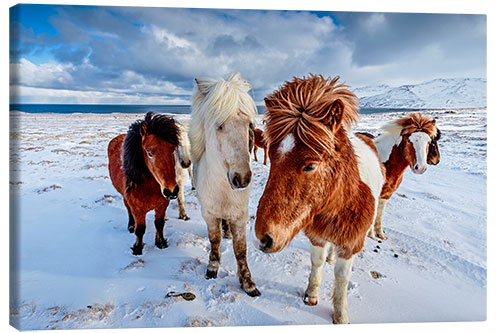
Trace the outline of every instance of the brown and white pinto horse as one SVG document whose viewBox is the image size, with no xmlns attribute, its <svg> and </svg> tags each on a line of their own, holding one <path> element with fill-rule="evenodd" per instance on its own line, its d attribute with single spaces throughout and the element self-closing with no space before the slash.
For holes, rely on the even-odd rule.
<svg viewBox="0 0 500 333">
<path fill-rule="evenodd" d="M 146 213 L 155 209 L 155 220 L 156 234 L 155 245 L 161 249 L 166 248 L 168 244 L 163 235 L 163 231 L 165 219 L 165 213 L 170 200 L 177 198 L 179 190 L 176 180 L 174 152 L 179 143 L 179 131 L 175 122 L 171 117 L 148 112 L 143 120 L 136 121 L 130 127 L 127 134 L 120 135 L 111 140 L 108 146 L 109 172 L 112 183 L 116 189 L 122 196 L 129 215 L 128 229 L 131 233 L 135 231 L 136 241 L 132 248 L 133 255 L 141 255 L 143 247 L 143 238 L 146 228 Z"/>
<path fill-rule="evenodd" d="M 375 230 L 371 230 L 369 236 L 375 239 L 375 235 L 383 240 L 387 238 L 384 233 L 382 227 L 382 217 L 388 200 L 397 189 L 402 182 L 404 171 L 409 167 L 415 174 L 421 174 L 425 172 L 428 164 L 435 165 L 439 163 L 440 157 L 437 142 L 440 137 L 440 132 L 435 125 L 436 121 L 429 116 L 418 113 L 411 113 L 406 116 L 391 122 L 381 128 L 386 132 L 375 139 L 375 143 L 379 152 L 380 157 L 386 169 L 386 180 L 382 190 L 374 226 Z"/>
<path fill-rule="evenodd" d="M 263 164 L 267 166 L 268 151 L 267 144 L 266 144 L 263 131 L 257 128 L 254 129 L 254 134 L 255 138 L 253 151 L 254 155 L 254 160 L 258 162 L 257 153 L 258 148 L 262 148 L 264 151 L 264 160 Z"/>
<path fill-rule="evenodd" d="M 346 294 L 354 256 L 363 248 L 365 237 L 375 217 L 378 200 L 384 181 L 384 173 L 374 145 L 370 145 L 350 132 L 349 128 L 357 119 L 358 98 L 343 84 L 339 83 L 339 77 L 327 78 L 311 74 L 308 78 L 294 78 L 265 99 L 267 109 L 265 134 L 269 147 L 269 155 L 271 163 L 269 177 L 263 194 L 259 202 L 255 226 L 255 232 L 263 252 L 276 252 L 285 248 L 299 231 L 303 230 L 311 242 L 311 253 L 312 269 L 305 298 L 307 304 L 314 305 L 317 301 L 319 282 L 328 244 L 332 243 L 336 247 L 335 280 L 333 299 L 333 323 L 348 323 Z"/>
</svg>

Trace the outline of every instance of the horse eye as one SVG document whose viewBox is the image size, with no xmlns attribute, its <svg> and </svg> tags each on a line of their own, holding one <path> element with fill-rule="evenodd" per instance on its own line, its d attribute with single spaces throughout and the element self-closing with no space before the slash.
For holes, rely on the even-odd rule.
<svg viewBox="0 0 500 333">
<path fill-rule="evenodd" d="M 254 128 L 253 122 L 252 124 L 250 121 L 249 126 L 249 128 L 252 129 Z"/>
<path fill-rule="evenodd" d="M 153 157 L 153 154 L 148 151 L 146 152 L 148 157 L 151 158 Z"/>
<path fill-rule="evenodd" d="M 223 124 L 221 124 L 216 128 L 220 131 L 223 130 Z"/>
<path fill-rule="evenodd" d="M 302 171 L 306 172 L 310 172 L 315 170 L 317 166 L 317 163 L 310 163 L 302 169 L 304 170 Z"/>
</svg>

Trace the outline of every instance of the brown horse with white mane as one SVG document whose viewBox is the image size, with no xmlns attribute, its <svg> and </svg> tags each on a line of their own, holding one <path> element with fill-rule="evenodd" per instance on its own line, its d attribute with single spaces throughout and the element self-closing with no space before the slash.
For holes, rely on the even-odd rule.
<svg viewBox="0 0 500 333">
<path fill-rule="evenodd" d="M 382 229 L 382 217 L 388 200 L 397 189 L 402 182 L 404 171 L 409 167 L 415 174 L 421 174 L 425 172 L 428 164 L 435 165 L 439 163 L 440 157 L 437 141 L 439 140 L 441 135 L 439 130 L 436 126 L 436 120 L 429 116 L 418 113 L 411 113 L 406 116 L 395 120 L 382 127 L 385 132 L 374 140 L 378 150 L 381 159 L 386 169 L 386 181 L 383 187 L 380 199 L 374 226 L 374 233 L 372 228 L 369 236 L 375 239 L 375 235 L 383 240 L 387 238 Z"/>
<path fill-rule="evenodd" d="M 333 298 L 333 323 L 348 323 L 346 294 L 354 256 L 363 248 L 365 237 L 375 217 L 378 200 L 384 180 L 384 172 L 375 146 L 350 132 L 349 128 L 357 120 L 358 98 L 343 84 L 339 83 L 339 77 L 327 78 L 312 75 L 306 78 L 295 78 L 282 86 L 265 100 L 267 109 L 265 134 L 269 147 L 269 155 L 271 163 L 268 181 L 258 206 L 255 228 L 255 232 L 264 252 L 275 252 L 284 249 L 299 231 L 303 230 L 312 243 L 311 250 L 312 271 L 304 300 L 309 305 L 316 305 L 322 265 L 325 263 L 327 244 L 332 242 L 336 248 L 335 279 Z"/>
<path fill-rule="evenodd" d="M 177 198 L 179 191 L 176 180 L 174 151 L 179 146 L 179 131 L 174 119 L 168 116 L 148 112 L 143 120 L 136 121 L 130 127 L 127 134 L 120 135 L 111 140 L 108 146 L 109 170 L 111 180 L 115 188 L 122 196 L 129 215 L 129 221 L 128 228 L 131 233 L 135 231 L 136 241 L 132 248 L 133 255 L 141 255 L 143 247 L 143 238 L 146 228 L 146 213 L 155 209 L 155 220 L 156 234 L 155 245 L 161 249 L 166 248 L 168 244 L 163 235 L 163 231 L 165 220 L 165 213 L 170 200 Z"/>
</svg>

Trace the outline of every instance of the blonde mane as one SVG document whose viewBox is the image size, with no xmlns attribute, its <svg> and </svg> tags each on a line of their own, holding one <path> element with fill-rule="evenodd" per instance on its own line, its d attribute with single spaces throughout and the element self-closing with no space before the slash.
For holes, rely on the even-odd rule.
<svg viewBox="0 0 500 333">
<path fill-rule="evenodd" d="M 380 128 L 388 134 L 393 135 L 409 135 L 415 132 L 424 132 L 432 138 L 437 135 L 437 128 L 435 124 L 435 120 L 430 117 L 419 112 L 417 113 L 411 113 L 406 116 L 392 121 Z"/>
<path fill-rule="evenodd" d="M 252 119 L 257 112 L 255 103 L 249 93 L 251 86 L 246 80 L 242 79 L 240 73 L 233 73 L 227 75 L 223 78 L 217 80 L 208 78 L 204 79 L 195 79 L 196 83 L 194 89 L 192 97 L 191 118 L 191 122 L 189 130 L 189 136 L 191 143 L 191 156 L 194 162 L 198 163 L 205 151 L 205 127 L 211 127 L 215 128 L 224 123 L 228 118 L 237 113 L 241 112 Z"/>
<path fill-rule="evenodd" d="M 350 91 L 348 86 L 339 82 L 339 76 L 325 79 L 322 75 L 310 75 L 309 77 L 299 78 L 295 77 L 290 81 L 286 82 L 277 90 L 265 99 L 267 108 L 265 137 L 268 144 L 279 142 L 290 133 L 294 133 L 301 142 L 317 153 L 325 152 L 330 153 L 335 142 L 335 133 L 332 126 L 337 125 L 339 114 L 341 118 L 341 124 L 348 129 L 358 120 L 358 99 L 355 94 Z M 339 110 L 343 108 L 343 114 L 340 114 Z"/>
</svg>

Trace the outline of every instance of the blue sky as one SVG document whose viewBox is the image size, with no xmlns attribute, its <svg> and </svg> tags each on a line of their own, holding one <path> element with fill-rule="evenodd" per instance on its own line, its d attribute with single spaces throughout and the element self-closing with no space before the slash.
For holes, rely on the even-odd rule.
<svg viewBox="0 0 500 333">
<path fill-rule="evenodd" d="M 63 6 L 59 5 L 18 5 L 10 9 L 10 36 L 11 102 L 34 103 L 181 104 L 189 104 L 194 77 L 218 77 L 237 70 L 253 84 L 254 98 L 258 104 L 283 81 L 310 73 L 318 73 L 328 76 L 340 75 L 342 80 L 354 87 L 383 84 L 396 85 L 417 83 L 439 78 L 472 77 L 486 78 L 486 16 L 480 15 L 284 11 L 232 10 L 128 7 Z"/>
</svg>

